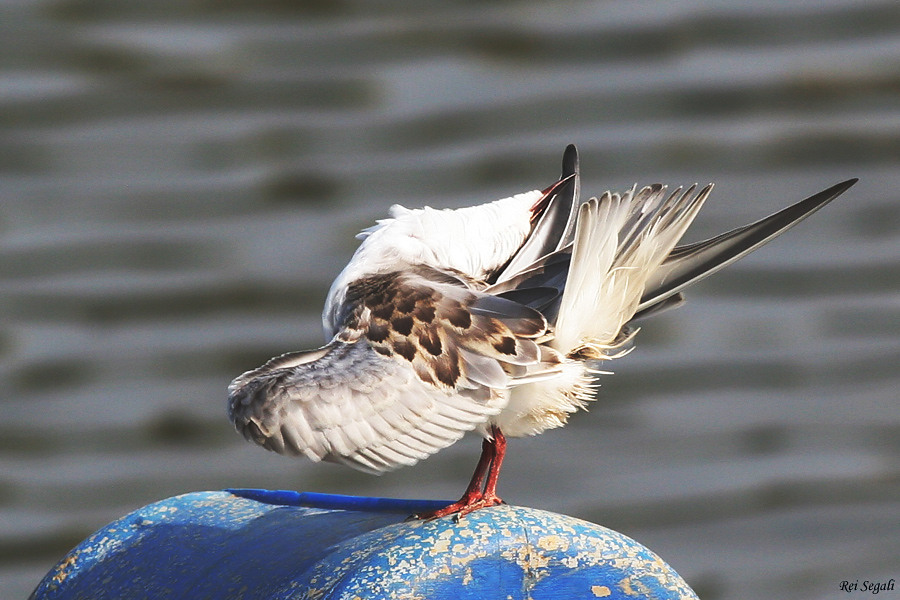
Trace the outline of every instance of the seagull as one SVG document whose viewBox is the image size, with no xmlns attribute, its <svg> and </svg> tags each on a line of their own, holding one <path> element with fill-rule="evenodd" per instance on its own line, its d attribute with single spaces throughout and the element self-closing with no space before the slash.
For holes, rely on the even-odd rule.
<svg viewBox="0 0 900 600">
<path fill-rule="evenodd" d="M 285 353 L 238 377 L 229 385 L 228 414 L 239 434 L 273 452 L 341 463 L 374 475 L 419 462 L 475 430 L 483 437 L 482 454 L 461 500 L 423 517 L 458 516 L 502 502 L 496 491 L 508 437 L 532 436 L 565 425 L 570 415 L 593 401 L 604 362 L 626 355 L 637 330 L 635 322 L 681 304 L 684 288 L 712 274 L 778 236 L 849 189 L 857 180 L 847 180 L 759 221 L 699 243 L 677 245 L 714 186 L 671 189 L 659 184 L 580 200 L 579 158 L 572 144 L 564 152 L 561 177 L 551 186 L 476 206 L 453 210 L 390 208 L 390 216 L 358 234 L 361 244 L 331 287 L 322 314 L 327 343 L 319 349 Z"/>
</svg>

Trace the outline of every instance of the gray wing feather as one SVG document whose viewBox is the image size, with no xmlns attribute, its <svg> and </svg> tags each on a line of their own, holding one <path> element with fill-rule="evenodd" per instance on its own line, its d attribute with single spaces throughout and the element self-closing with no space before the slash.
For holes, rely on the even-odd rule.
<svg viewBox="0 0 900 600">
<path fill-rule="evenodd" d="M 544 191 L 544 195 L 533 210 L 539 218 L 526 241 L 498 274 L 494 277 L 494 281 L 502 281 L 533 265 L 537 261 L 571 243 L 574 233 L 580 194 L 580 179 L 577 149 L 574 145 L 569 145 L 564 152 L 561 177 L 557 182 Z"/>
<path fill-rule="evenodd" d="M 229 415 L 238 430 L 247 438 L 270 450 L 284 454 L 302 454 L 316 461 L 327 460 L 347 463 L 361 470 L 378 472 L 414 463 L 449 445 L 499 411 L 505 401 L 500 395 L 453 392 L 423 383 L 410 365 L 378 354 L 364 339 L 351 343 L 336 341 L 314 352 L 318 359 L 310 362 L 298 361 L 303 352 L 273 361 L 274 368 L 262 367 L 235 380 L 230 388 Z M 373 379 L 379 383 L 374 387 L 366 383 Z"/>
<path fill-rule="evenodd" d="M 648 282 L 636 318 L 644 316 L 647 309 L 734 262 L 789 229 L 839 196 L 856 183 L 858 179 L 852 179 L 836 185 L 797 203 L 757 222 L 744 226 L 702 242 L 676 247 Z"/>
<path fill-rule="evenodd" d="M 836 185 L 759 221 L 702 242 L 676 247 L 648 281 L 634 320 L 646 318 L 678 305 L 682 302 L 681 291 L 739 259 L 786 231 L 839 196 L 856 183 L 857 179 L 852 179 Z M 551 324 L 555 323 L 560 299 L 567 282 L 571 258 L 571 243 L 542 258 L 518 273 L 505 272 L 504 279 L 486 288 L 488 292 L 519 301 L 540 311 Z M 623 230 L 623 243 L 620 247 L 629 247 L 628 240 L 640 231 L 646 217 L 641 212 L 631 215 Z M 681 190 L 675 190 L 665 204 L 670 205 Z M 641 191 L 652 192 L 656 186 L 652 186 Z M 694 188 L 689 188 L 684 194 L 690 193 Z"/>
</svg>

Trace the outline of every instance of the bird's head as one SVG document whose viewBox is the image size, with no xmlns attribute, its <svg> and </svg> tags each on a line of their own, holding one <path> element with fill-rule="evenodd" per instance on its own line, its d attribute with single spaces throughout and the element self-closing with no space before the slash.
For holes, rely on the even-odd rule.
<svg viewBox="0 0 900 600">
<path fill-rule="evenodd" d="M 391 206 L 389 218 L 380 220 L 375 225 L 364 230 L 356 238 L 363 240 L 349 263 L 335 281 L 329 293 L 323 318 L 329 336 L 335 332 L 334 317 L 349 284 L 361 278 L 398 271 L 417 265 L 422 265 L 443 271 L 460 274 L 473 281 L 484 281 L 490 274 L 508 262 L 523 244 L 533 227 L 534 207 L 544 195 L 539 191 L 532 191 L 486 204 L 452 210 L 439 210 L 430 208 L 410 209 L 397 205 Z"/>
</svg>

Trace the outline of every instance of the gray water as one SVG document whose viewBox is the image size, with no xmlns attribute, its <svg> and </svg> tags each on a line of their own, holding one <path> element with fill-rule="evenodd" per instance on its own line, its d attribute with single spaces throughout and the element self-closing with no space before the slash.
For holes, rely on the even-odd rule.
<svg viewBox="0 0 900 600">
<path fill-rule="evenodd" d="M 689 237 L 696 240 L 748 222 L 851 176 L 862 179 L 849 193 L 792 232 L 692 290 L 687 305 L 646 324 L 631 355 L 615 362 L 590 412 L 577 415 L 567 428 L 512 443 L 500 490 L 508 501 L 586 518 L 631 535 L 667 559 L 706 600 L 757 598 L 841 598 L 840 581 L 900 577 L 900 10 L 895 2 L 559 2 L 445 3 L 419 2 L 113 2 L 102 0 L 19 0 L 0 3 L 0 581 L 0 598 L 23 597 L 67 550 L 100 526 L 142 505 L 182 492 L 229 487 L 263 487 L 388 496 L 452 499 L 460 494 L 477 457 L 479 440 L 468 438 L 419 465 L 376 478 L 338 467 L 271 455 L 242 441 L 224 417 L 225 387 L 232 377 L 276 354 L 322 343 L 319 313 L 329 283 L 354 251 L 353 234 L 385 214 L 389 204 L 463 206 L 545 186 L 555 180 L 566 143 L 579 145 L 586 194 L 651 182 L 718 184 Z"/>
</svg>

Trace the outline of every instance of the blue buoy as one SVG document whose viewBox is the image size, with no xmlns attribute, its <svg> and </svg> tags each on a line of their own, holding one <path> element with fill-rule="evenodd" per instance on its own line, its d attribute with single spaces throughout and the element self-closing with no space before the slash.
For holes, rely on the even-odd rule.
<svg viewBox="0 0 900 600">
<path fill-rule="evenodd" d="M 146 506 L 101 529 L 76 547 L 45 576 L 32 595 L 33 600 L 115 599 L 343 599 L 556 599 L 560 598 L 655 599 L 697 599 L 686 583 L 658 556 L 626 536 L 589 522 L 540 510 L 506 505 L 478 510 L 458 520 L 450 517 L 430 521 L 408 520 L 410 513 L 430 511 L 448 503 L 260 490 L 189 493 Z"/>
</svg>

